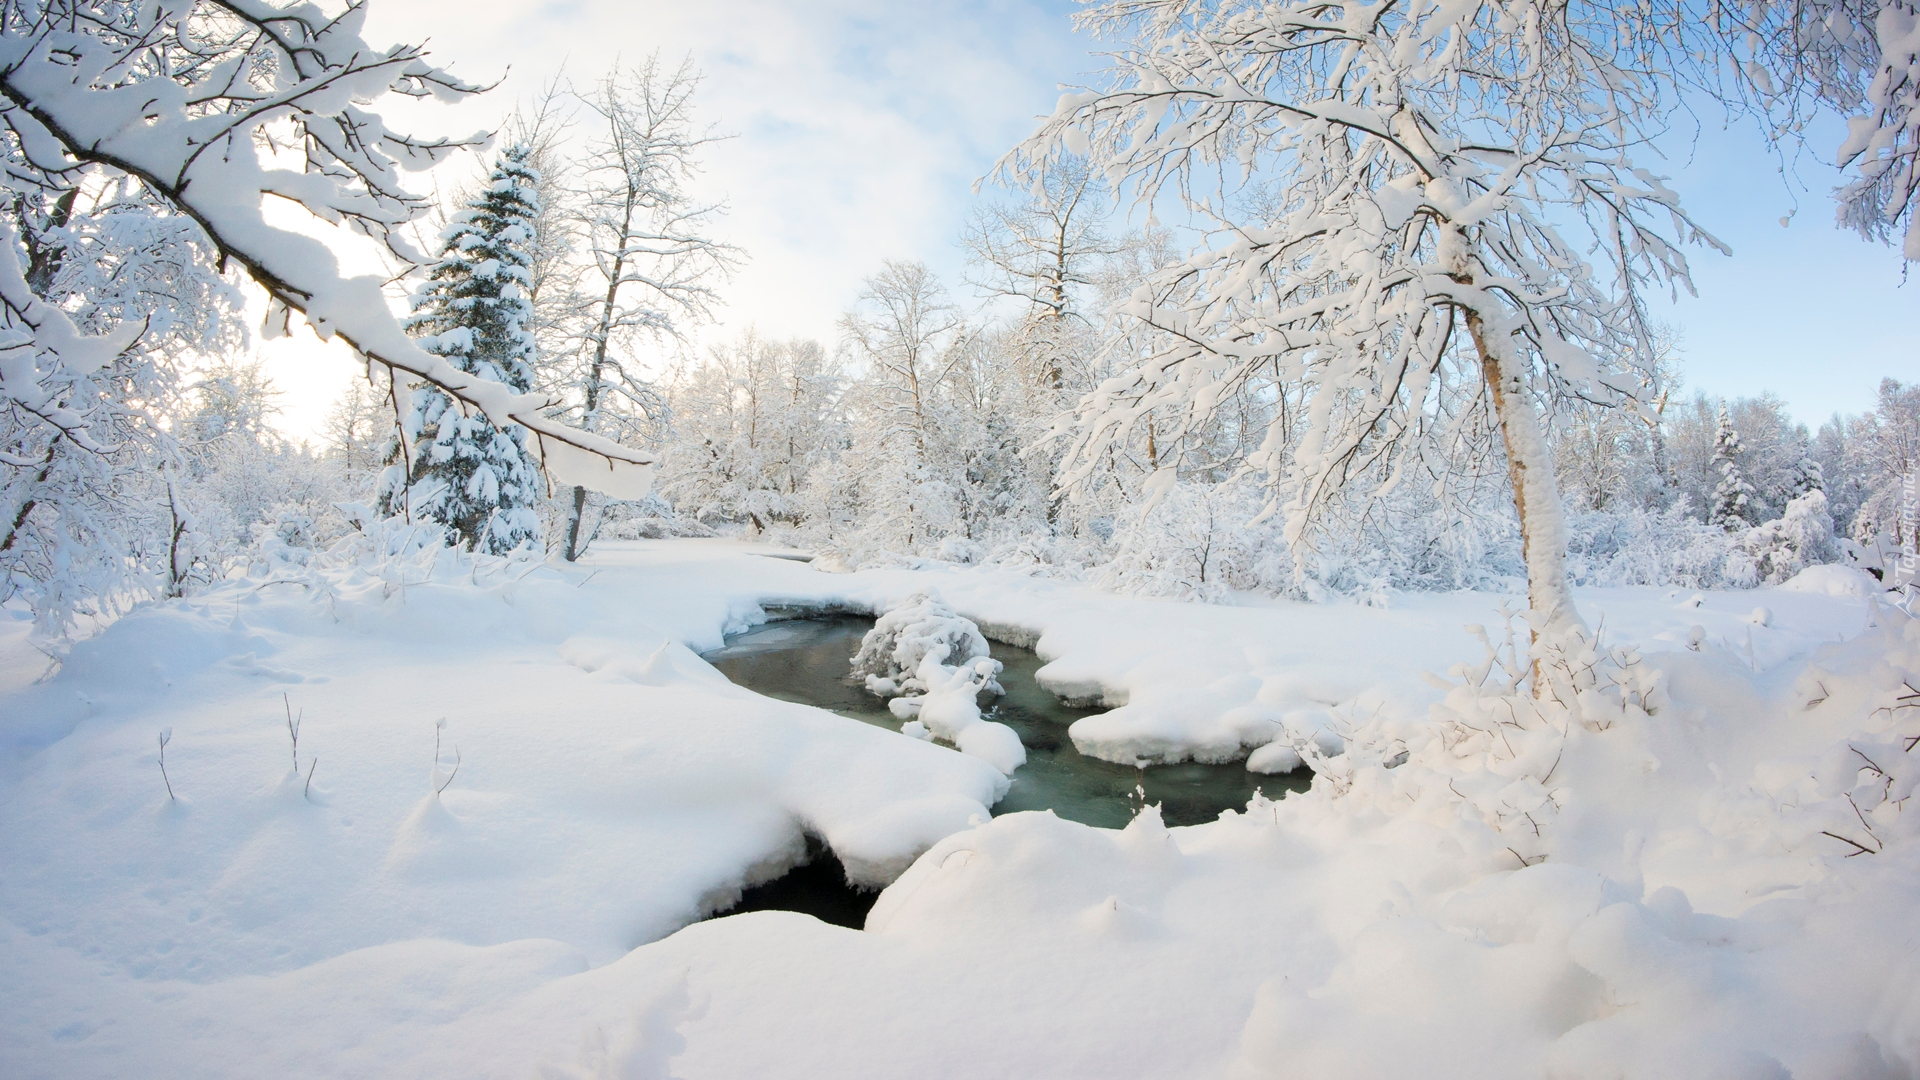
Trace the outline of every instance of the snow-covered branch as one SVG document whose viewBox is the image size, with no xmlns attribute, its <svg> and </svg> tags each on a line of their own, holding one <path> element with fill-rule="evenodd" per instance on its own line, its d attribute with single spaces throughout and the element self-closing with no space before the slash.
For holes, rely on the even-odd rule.
<svg viewBox="0 0 1920 1080">
<path fill-rule="evenodd" d="M 411 340 L 389 310 L 379 278 L 345 276 L 326 242 L 268 223 L 263 202 L 271 195 L 297 204 L 322 221 L 376 238 L 407 260 L 419 259 L 397 230 L 426 207 L 400 184 L 400 172 L 429 166 L 453 151 L 482 145 L 484 137 L 428 141 L 390 130 L 366 105 L 386 94 L 454 100 L 483 90 L 427 63 L 419 46 L 371 47 L 361 36 L 367 6 L 357 1 L 331 17 L 314 4 L 279 4 L 263 0 L 172 0 L 142 4 L 51 0 L 45 4 L 9 5 L 0 17 L 0 119 L 10 134 L 9 177 L 17 187 L 70 187 L 88 166 L 129 175 L 199 224 L 222 262 L 242 265 L 282 312 L 298 311 L 323 339 L 337 334 L 369 360 L 405 381 L 430 381 L 466 409 L 527 428 L 541 463 L 563 480 L 617 492 L 644 490 L 650 455 L 574 429 L 543 414 L 551 401 L 464 373 Z"/>
</svg>

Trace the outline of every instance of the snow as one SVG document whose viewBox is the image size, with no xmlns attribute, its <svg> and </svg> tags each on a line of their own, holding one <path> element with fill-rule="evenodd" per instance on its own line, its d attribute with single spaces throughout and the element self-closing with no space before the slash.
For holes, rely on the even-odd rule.
<svg viewBox="0 0 1920 1080">
<path fill-rule="evenodd" d="M 1834 596 L 1863 598 L 1879 594 L 1881 589 L 1877 581 L 1864 571 L 1841 565 L 1817 565 L 1808 568 L 1781 584 L 1780 589 L 1792 592 Z"/>
<path fill-rule="evenodd" d="M 974 659 L 956 668 L 942 664 L 940 650 L 927 654 L 920 662 L 918 679 L 928 688 L 924 695 L 894 698 L 889 704 L 890 711 L 938 739 L 953 745 L 962 752 L 983 759 L 1008 776 L 1026 761 L 1025 749 L 1015 731 L 1003 724 L 982 719 L 977 696 L 991 686 L 1002 665 L 989 658 Z"/>
<path fill-rule="evenodd" d="M 1498 627 L 1505 597 L 1475 593 L 1400 598 L 1394 608 L 1278 603 L 1231 608 L 1144 600 L 977 567 L 831 574 L 724 541 L 609 544 L 577 569 L 445 556 L 397 575 L 365 562 L 292 586 L 238 580 L 195 599 L 143 606 L 75 649 L 59 675 L 0 695 L 0 1075 L 25 1077 L 490 1076 L 1678 1076 L 1911 1077 L 1920 1058 L 1920 979 L 1912 962 L 1920 845 L 1902 802 L 1920 779 L 1920 715 L 1898 698 L 1920 670 L 1920 623 L 1802 574 L 1799 586 L 1699 594 L 1647 588 L 1577 592 L 1604 642 L 1634 646 L 1651 714 L 1567 712 L 1562 728 L 1511 728 L 1515 748 L 1435 736 L 1511 699 L 1464 682 L 1486 652 L 1461 623 Z M 1272 727 L 1251 765 L 1301 760 L 1318 774 L 1313 790 L 1194 827 L 1166 829 L 1151 808 L 1117 832 L 1028 812 L 987 819 L 1006 778 L 977 757 L 731 687 L 696 655 L 781 607 L 885 611 L 930 591 L 992 634 L 1035 637 L 1050 680 L 1128 705 L 1097 736 L 1122 744 L 1148 729 L 1170 755 Z M 810 831 L 883 892 L 862 934 L 779 911 L 687 924 L 800 857 Z M 1531 768 L 1527 739 L 1560 741 L 1539 836 L 1480 808 L 1472 776 Z M 167 799 L 154 755 L 163 728 L 177 801 Z M 296 775 L 281 695 L 301 719 Z M 27 671 L 14 637 L 0 668 Z"/>
<path fill-rule="evenodd" d="M 1025 750 L 1017 734 L 1004 724 L 983 720 L 977 701 L 982 693 L 1004 693 L 996 679 L 1003 665 L 988 656 L 989 644 L 974 622 L 958 615 L 936 595 L 918 592 L 904 603 L 881 613 L 850 663 L 854 676 L 864 675 L 868 691 L 891 698 L 888 710 L 908 723 L 901 729 L 917 738 L 937 738 L 986 761 L 1007 776 L 1026 761 Z"/>
<path fill-rule="evenodd" d="M 334 251 L 319 238 L 272 225 L 263 209 L 271 194 L 302 206 L 322 221 L 377 237 L 408 262 L 423 263 L 399 231 L 427 206 L 398 183 L 399 170 L 425 168 L 459 149 L 483 145 L 487 138 L 415 139 L 389 129 L 370 105 L 390 94 L 455 100 L 482 89 L 427 64 L 418 46 L 374 47 L 360 37 L 366 9 L 352 6 L 336 18 L 312 8 L 283 9 L 247 3 L 242 17 L 273 20 L 277 32 L 246 46 L 186 32 L 189 10 L 173 3 L 129 10 L 116 38 L 43 11 L 0 39 L 8 95 L 34 105 L 16 132 L 28 160 L 21 179 L 69 174 L 73 160 L 131 174 L 157 195 L 192 217 L 223 255 L 237 262 L 269 293 L 283 328 L 294 310 L 323 341 L 337 334 L 369 360 L 402 379 L 420 376 L 503 427 L 517 423 L 531 432 L 530 447 L 543 467 L 560 482 L 577 482 L 618 498 L 641 498 L 651 483 L 651 456 L 546 416 L 551 401 L 460 370 L 407 336 L 388 306 L 379 275 L 345 276 Z M 52 363 L 83 372 L 116 356 L 143 329 L 131 320 L 103 337 L 82 337 L 59 310 L 44 304 L 17 308 L 32 332 L 11 331 L 0 367 L 0 392 L 64 427 L 76 418 L 47 399 L 31 354 L 44 350 Z M 176 39 L 197 62 L 171 68 L 176 78 L 102 78 L 103 71 L 125 71 L 133 51 Z M 291 169 L 255 135 L 278 122 L 291 125 L 307 159 Z M 18 260 L 0 263 L 0 294 L 22 301 Z M 266 65 L 280 73 L 269 88 L 232 75 L 245 64 Z"/>
</svg>

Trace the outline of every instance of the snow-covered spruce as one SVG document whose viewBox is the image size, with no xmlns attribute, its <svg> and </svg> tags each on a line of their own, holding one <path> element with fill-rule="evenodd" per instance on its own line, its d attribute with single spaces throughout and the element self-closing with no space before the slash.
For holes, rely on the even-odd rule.
<svg viewBox="0 0 1920 1080">
<path fill-rule="evenodd" d="M 526 163 L 531 151 L 524 145 L 508 148 L 496 163 L 487 186 L 443 232 L 442 256 L 412 300 L 415 312 L 407 324 L 428 351 L 443 357 L 458 370 L 524 393 L 532 389 L 534 353 L 529 269 L 539 207 L 534 191 L 539 178 Z M 535 507 L 541 494 L 538 468 L 527 451 L 525 430 L 516 425 L 497 429 L 484 415 L 465 412 L 436 387 L 415 389 L 380 490 L 381 510 L 389 515 L 438 521 L 462 544 L 493 555 L 538 543 L 542 525 Z"/>
<path fill-rule="evenodd" d="M 864 676 L 868 691 L 890 698 L 889 711 L 909 723 L 905 730 L 951 743 L 962 752 L 982 758 L 1007 775 L 1026 762 L 1025 748 L 1011 728 L 982 718 L 977 702 L 980 693 L 1004 694 L 996 679 L 1003 665 L 989 656 L 989 646 L 975 623 L 959 615 L 935 594 L 917 593 L 904 604 L 883 614 L 863 639 L 860 650 L 851 662 L 854 676 Z"/>
<path fill-rule="evenodd" d="M 1729 416 L 1726 406 L 1722 401 L 1719 411 L 1711 469 L 1720 478 L 1713 492 L 1713 504 L 1709 516 L 1709 522 L 1731 531 L 1743 527 L 1751 518 L 1754 489 L 1740 469 L 1737 460 L 1741 452 L 1740 437 Z"/>
</svg>

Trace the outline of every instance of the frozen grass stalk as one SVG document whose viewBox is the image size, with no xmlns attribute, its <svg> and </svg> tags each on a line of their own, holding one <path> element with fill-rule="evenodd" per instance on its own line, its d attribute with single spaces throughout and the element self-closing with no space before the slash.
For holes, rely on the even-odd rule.
<svg viewBox="0 0 1920 1080">
<path fill-rule="evenodd" d="M 290 737 L 293 770 L 297 773 L 298 769 L 298 754 L 297 749 L 300 725 L 304 716 L 304 708 L 297 718 L 291 708 L 289 695 L 283 692 L 283 701 L 286 711 L 286 722 Z"/>
<path fill-rule="evenodd" d="M 447 722 L 445 718 L 441 718 L 436 723 L 436 746 L 434 758 L 434 771 L 437 776 L 441 761 L 442 738 Z M 460 753 L 456 744 L 455 749 L 456 759 L 455 764 L 444 780 L 437 783 L 434 792 L 437 797 L 449 787 L 456 776 L 461 763 Z"/>
<path fill-rule="evenodd" d="M 170 728 L 160 730 L 158 737 L 159 751 L 159 766 L 163 776 L 163 782 L 166 786 L 170 801 L 178 801 L 171 787 L 170 780 L 167 774 L 164 758 L 165 749 L 170 741 L 172 732 Z"/>
</svg>

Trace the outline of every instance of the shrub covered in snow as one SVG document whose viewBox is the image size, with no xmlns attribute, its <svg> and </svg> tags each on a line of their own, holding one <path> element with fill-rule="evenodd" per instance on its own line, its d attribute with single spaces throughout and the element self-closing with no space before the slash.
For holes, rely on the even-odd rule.
<svg viewBox="0 0 1920 1080">
<path fill-rule="evenodd" d="M 880 617 L 852 661 L 854 676 L 864 676 L 868 691 L 895 699 L 888 704 L 894 715 L 909 722 L 908 732 L 948 741 L 963 752 L 980 757 L 1008 775 L 1025 761 L 1025 750 L 1017 735 L 1007 726 L 982 719 L 978 705 L 980 693 L 1004 693 L 996 678 L 1003 665 L 989 656 L 989 646 L 977 626 L 931 593 L 920 593 Z"/>
<path fill-rule="evenodd" d="M 1630 647 L 1609 648 L 1580 628 L 1539 636 L 1527 646 L 1516 616 L 1510 616 L 1504 641 L 1496 646 L 1482 626 L 1469 626 L 1486 651 L 1479 665 L 1456 664 L 1446 679 L 1429 676 L 1447 695 L 1420 721 L 1380 714 L 1354 727 L 1345 754 L 1329 758 L 1309 745 L 1300 753 L 1316 774 L 1314 795 L 1341 802 L 1355 802 L 1387 815 L 1412 814 L 1433 821 L 1457 822 L 1456 837 L 1474 854 L 1524 866 L 1546 859 L 1554 838 L 1554 818 L 1567 804 L 1572 777 L 1591 774 L 1592 762 L 1567 759 L 1606 754 L 1594 747 L 1596 738 L 1616 728 L 1629 730 L 1647 723 L 1665 702 L 1661 674 Z M 1613 740 L 1631 742 L 1637 737 L 1628 733 Z"/>
<path fill-rule="evenodd" d="M 868 691 L 885 697 L 928 692 L 930 686 L 919 677 L 924 659 L 936 654 L 936 663 L 954 668 L 989 655 L 990 646 L 973 621 L 963 618 L 934 593 L 916 593 L 907 602 L 884 613 L 863 639 L 859 652 L 852 659 L 852 675 L 864 678 Z M 999 694 L 998 683 L 991 683 L 989 689 Z"/>
<path fill-rule="evenodd" d="M 1780 519 L 1763 523 L 1739 536 L 1739 545 L 1752 561 L 1754 576 L 1763 584 L 1781 584 L 1809 567 L 1835 561 L 1838 553 L 1826 495 L 1821 490 L 1811 490 L 1789 501 Z"/>
<path fill-rule="evenodd" d="M 1124 513 L 1115 521 L 1112 537 L 1114 552 L 1092 577 L 1102 587 L 1129 594 L 1218 601 L 1236 592 L 1258 591 L 1277 594 L 1290 588 L 1293 564 L 1278 521 L 1251 524 L 1260 514 L 1262 496 L 1243 487 L 1221 488 L 1178 482 L 1155 504 L 1145 510 Z"/>
</svg>

